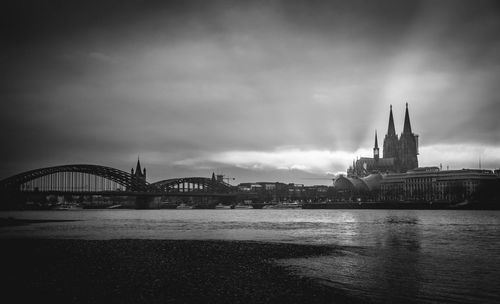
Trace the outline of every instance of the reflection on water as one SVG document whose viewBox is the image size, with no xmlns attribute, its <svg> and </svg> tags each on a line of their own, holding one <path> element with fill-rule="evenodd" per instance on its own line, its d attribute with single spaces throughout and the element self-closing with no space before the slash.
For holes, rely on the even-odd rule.
<svg viewBox="0 0 500 304">
<path fill-rule="evenodd" d="M 350 210 L 141 210 L 85 211 L 45 212 L 2 212 L 0 216 L 31 219 L 74 219 L 82 221 L 72 222 L 45 223 L 22 226 L 0 228 L 0 237 L 42 237 L 99 239 L 122 238 L 187 239 L 224 239 L 257 240 L 332 245 L 338 248 L 338 253 L 331 256 L 289 260 L 279 262 L 295 271 L 320 280 L 328 285 L 337 287 L 369 302 L 384 303 L 499 303 L 500 299 L 497 286 L 500 279 L 500 241 L 500 211 L 482 211 Z"/>
<path fill-rule="evenodd" d="M 404 214 L 392 214 L 382 217 L 371 223 L 359 222 L 356 228 L 359 247 L 344 247 L 344 255 L 283 261 L 284 265 L 292 266 L 295 271 L 320 279 L 327 285 L 338 287 L 369 302 L 386 303 L 499 303 L 498 282 L 500 278 L 499 258 L 500 246 L 498 239 L 500 228 L 498 214 L 474 213 L 449 214 L 450 218 L 446 220 L 442 215 L 434 215 L 412 211 L 410 215 Z"/>
<path fill-rule="evenodd" d="M 369 225 L 363 222 L 358 222 L 356 226 L 351 228 L 352 232 L 356 231 L 358 238 L 367 238 L 366 246 L 360 243 L 358 247 L 344 247 L 343 255 L 303 259 L 297 259 L 282 261 L 282 264 L 294 267 L 295 271 L 321 279 L 325 284 L 346 290 L 352 294 L 369 302 L 392 303 L 405 303 L 418 301 L 424 280 L 421 271 L 421 243 L 422 235 L 418 217 L 403 215 L 388 215 Z M 366 234 L 370 236 L 368 241 Z"/>
<path fill-rule="evenodd" d="M 408 217 L 388 216 L 385 222 L 385 230 L 378 231 L 381 239 L 385 236 L 386 240 L 385 244 L 374 247 L 373 251 L 379 251 L 385 253 L 379 259 L 379 267 L 373 271 L 380 273 L 379 277 L 374 279 L 373 289 L 378 288 L 381 300 L 396 303 L 407 302 L 417 298 L 421 288 L 422 277 L 419 267 L 421 255 L 421 234 L 418 223 L 418 218 L 414 217 Z M 394 267 L 396 263 L 399 267 Z"/>
</svg>

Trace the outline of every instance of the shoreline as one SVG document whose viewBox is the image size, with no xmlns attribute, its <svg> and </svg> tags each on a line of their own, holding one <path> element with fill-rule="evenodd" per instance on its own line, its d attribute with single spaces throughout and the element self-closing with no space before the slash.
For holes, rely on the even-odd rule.
<svg viewBox="0 0 500 304">
<path fill-rule="evenodd" d="M 132 239 L 107 240 L 43 239 L 14 239 L 2 239 L 4 249 L 0 252 L 2 272 L 8 283 L 2 286 L 4 294 L 20 303 L 46 300 L 73 303 L 296 303 L 363 303 L 360 300 L 350 297 L 341 290 L 325 286 L 313 279 L 296 275 L 272 261 L 291 258 L 303 258 L 325 255 L 335 255 L 339 248 L 331 246 L 304 245 L 247 241 L 194 240 L 154 240 Z"/>
<path fill-rule="evenodd" d="M 10 217 L 4 218 L 6 217 L 0 217 L 0 228 L 2 227 L 6 227 L 19 226 L 33 224 L 41 223 L 58 222 L 73 222 L 78 220 L 64 220 L 44 219 L 21 219 Z"/>
<path fill-rule="evenodd" d="M 369 209 L 396 210 L 500 210 L 500 203 L 495 202 L 489 203 L 471 203 L 465 204 L 461 203 L 423 202 L 334 202 L 330 203 L 307 203 L 302 205 L 302 209 Z"/>
<path fill-rule="evenodd" d="M 84 205 L 80 208 L 70 209 L 57 209 L 45 207 L 31 208 L 7 209 L 2 209 L 1 211 L 64 211 L 68 210 L 72 211 L 85 210 L 114 210 L 118 209 L 135 210 L 167 210 L 171 209 L 175 210 L 182 209 L 205 210 L 214 210 L 221 209 L 225 210 L 232 209 L 281 209 L 339 209 L 341 210 L 359 209 L 406 210 L 500 210 L 500 201 L 478 202 L 442 202 L 438 201 L 434 202 L 420 201 L 362 201 L 356 202 L 316 202 L 304 203 L 294 206 L 266 203 L 253 203 L 245 206 L 245 208 L 230 208 L 229 204 L 226 208 L 216 208 L 215 204 L 198 205 L 187 208 L 179 208 L 176 204 L 153 206 L 146 208 L 139 208 L 131 206 L 117 205 L 114 208 L 89 206 Z"/>
</svg>

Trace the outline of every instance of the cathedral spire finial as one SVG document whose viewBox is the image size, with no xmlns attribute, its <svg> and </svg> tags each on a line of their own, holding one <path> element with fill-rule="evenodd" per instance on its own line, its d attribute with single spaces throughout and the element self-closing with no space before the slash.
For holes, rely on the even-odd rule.
<svg viewBox="0 0 500 304">
<path fill-rule="evenodd" d="M 408 107 L 408 103 L 406 103 L 406 107 L 405 116 L 404 124 L 403 133 L 406 133 L 411 134 L 412 133 L 410 121 Z"/>
<path fill-rule="evenodd" d="M 379 147 L 378 146 L 377 131 L 376 129 L 375 131 L 375 146 L 374 147 L 378 149 Z"/>
<path fill-rule="evenodd" d="M 141 174 L 142 172 L 140 163 L 139 156 L 138 157 L 136 167 L 136 171 L 135 169 L 136 174 Z"/>
<path fill-rule="evenodd" d="M 392 105 L 390 105 L 390 114 L 389 119 L 388 130 L 387 135 L 392 136 L 396 136 L 396 132 L 395 131 L 393 115 L 392 110 Z"/>
</svg>

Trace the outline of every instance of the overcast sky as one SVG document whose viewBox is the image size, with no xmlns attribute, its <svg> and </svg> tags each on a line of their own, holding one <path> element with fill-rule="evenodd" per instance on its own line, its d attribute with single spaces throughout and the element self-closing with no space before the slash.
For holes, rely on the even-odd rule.
<svg viewBox="0 0 500 304">
<path fill-rule="evenodd" d="M 442 165 L 451 168 L 477 168 L 480 157 L 484 168 L 500 168 L 500 8 L 496 1 L 130 1 L 15 1 L 2 7 L 0 14 L 1 51 L 0 122 L 1 150 L 0 179 L 30 169 L 70 163 L 102 164 L 129 171 L 140 155 L 142 165 L 148 168 L 148 181 L 187 176 L 210 176 L 213 171 L 227 175 L 233 184 L 250 181 L 278 181 L 311 184 L 331 184 L 327 175 L 345 171 L 355 157 L 372 155 L 374 131 L 378 131 L 380 146 L 387 131 L 389 107 L 392 103 L 397 134 L 402 131 L 405 105 L 408 101 L 413 131 L 420 135 L 419 165 L 424 166 Z"/>
</svg>

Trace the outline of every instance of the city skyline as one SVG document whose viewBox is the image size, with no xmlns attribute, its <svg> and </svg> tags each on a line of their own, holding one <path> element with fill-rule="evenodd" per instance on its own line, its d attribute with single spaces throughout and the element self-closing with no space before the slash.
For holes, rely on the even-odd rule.
<svg viewBox="0 0 500 304">
<path fill-rule="evenodd" d="M 496 1 L 400 2 L 275 1 L 166 1 L 120 1 L 59 3 L 52 1 L 41 3 L 27 1 L 10 5 L 1 13 L 4 24 L 1 30 L 6 42 L 0 53 L 5 76 L 1 88 L 2 104 L 0 133 L 4 148 L 1 153 L 0 179 L 29 169 L 72 163 L 96 163 L 129 171 L 135 164 L 138 154 L 148 171 L 148 181 L 185 176 L 210 176 L 213 171 L 235 178 L 234 183 L 253 181 L 277 181 L 307 184 L 331 184 L 330 175 L 345 172 L 355 157 L 372 156 L 374 130 L 380 135 L 387 133 L 388 108 L 392 103 L 396 133 L 402 133 L 405 103 L 409 104 L 413 132 L 419 135 L 419 165 L 456 169 L 481 167 L 493 169 L 500 167 L 500 105 L 496 88 L 500 75 L 500 14 Z"/>
</svg>

